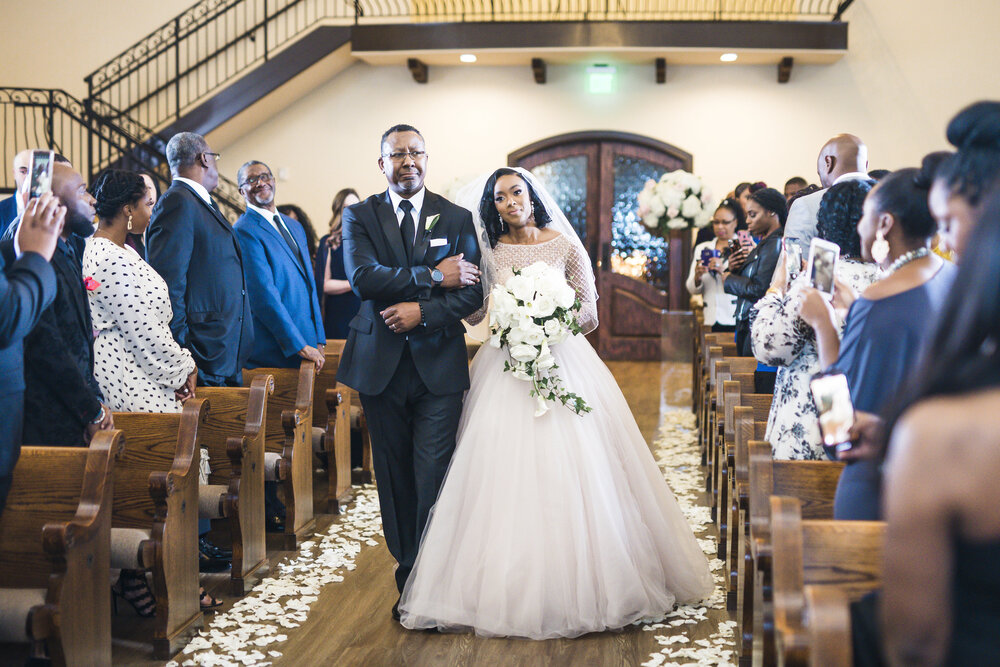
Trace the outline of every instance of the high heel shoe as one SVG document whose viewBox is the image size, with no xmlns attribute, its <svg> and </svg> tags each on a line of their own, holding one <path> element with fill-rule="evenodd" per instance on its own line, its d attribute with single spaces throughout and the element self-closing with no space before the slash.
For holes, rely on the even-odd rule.
<svg viewBox="0 0 1000 667">
<path fill-rule="evenodd" d="M 114 614 L 118 614 L 118 607 L 117 600 L 120 598 L 129 603 L 138 616 L 148 618 L 155 616 L 156 608 L 156 601 L 147 583 L 144 575 L 141 571 L 127 570 L 123 569 L 118 579 L 111 589 L 113 596 Z"/>
<path fill-rule="evenodd" d="M 208 612 L 222 606 L 223 602 L 208 594 L 203 587 L 199 587 L 199 594 L 200 610 L 203 612 Z"/>
</svg>

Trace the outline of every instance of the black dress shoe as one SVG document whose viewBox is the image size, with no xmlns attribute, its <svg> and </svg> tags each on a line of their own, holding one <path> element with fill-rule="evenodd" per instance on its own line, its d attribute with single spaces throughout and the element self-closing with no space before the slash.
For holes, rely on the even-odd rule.
<svg viewBox="0 0 1000 667">
<path fill-rule="evenodd" d="M 401 615 L 400 617 L 399 606 L 400 599 L 398 598 L 396 602 L 393 606 L 391 611 L 392 617 L 396 622 L 400 621 Z"/>
<path fill-rule="evenodd" d="M 285 522 L 284 518 L 276 515 L 270 515 L 265 517 L 265 531 L 271 533 L 285 533 Z"/>
<path fill-rule="evenodd" d="M 217 546 L 204 537 L 199 537 L 199 549 L 201 553 L 213 559 L 220 560 L 231 560 L 233 555 L 232 550 Z"/>
</svg>

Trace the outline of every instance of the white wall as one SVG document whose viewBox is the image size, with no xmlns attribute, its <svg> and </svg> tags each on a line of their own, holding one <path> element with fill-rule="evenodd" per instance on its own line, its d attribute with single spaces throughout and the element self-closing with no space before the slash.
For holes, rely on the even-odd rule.
<svg viewBox="0 0 1000 667">
<path fill-rule="evenodd" d="M 993 33 L 1000 22 L 1000 4 L 988 0 L 946 3 L 935 0 L 859 0 L 850 10 L 849 54 L 835 65 L 794 67 L 790 84 L 777 85 L 775 66 L 668 66 L 668 83 L 656 86 L 652 66 L 619 65 L 617 95 L 596 97 L 585 92 L 584 66 L 549 66 L 547 84 L 535 85 L 528 67 L 432 67 L 428 85 L 415 84 L 404 67 L 373 67 L 359 62 L 236 139 L 214 147 L 224 154 L 221 169 L 231 177 L 246 158 L 267 161 L 274 169 L 287 168 L 288 178 L 278 184 L 278 201 L 300 203 L 322 231 L 334 192 L 351 185 L 364 195 L 384 189 L 386 183 L 377 169 L 378 139 L 383 129 L 397 122 L 409 122 L 424 132 L 430 157 L 427 180 L 430 189 L 446 190 L 453 179 L 464 179 L 506 163 L 507 153 L 544 137 L 580 130 L 605 129 L 644 134 L 675 145 L 693 154 L 695 167 L 720 197 L 741 180 L 764 180 L 779 187 L 793 174 L 815 181 L 815 157 L 824 140 L 838 132 L 853 132 L 869 144 L 872 168 L 894 168 L 916 164 L 924 153 L 945 147 L 944 126 L 957 109 L 980 98 L 1000 98 L 1000 42 Z"/>
</svg>

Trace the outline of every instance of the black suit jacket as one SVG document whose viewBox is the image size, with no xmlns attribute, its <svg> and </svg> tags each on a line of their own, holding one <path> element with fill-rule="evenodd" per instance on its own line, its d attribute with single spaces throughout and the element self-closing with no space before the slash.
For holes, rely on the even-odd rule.
<svg viewBox="0 0 1000 667">
<path fill-rule="evenodd" d="M 155 205 L 147 234 L 147 261 L 164 279 L 168 287 L 173 313 L 171 330 L 178 343 L 191 351 L 199 369 L 208 374 L 230 378 L 235 377 L 246 364 L 253 346 L 253 325 L 241 251 L 232 227 L 219 211 L 206 203 L 192 188 L 181 182 L 175 181 Z"/>
<path fill-rule="evenodd" d="M 462 391 L 469 388 L 468 365 L 462 319 L 483 305 L 483 296 L 481 284 L 450 290 L 432 286 L 431 269 L 444 258 L 462 252 L 468 261 L 479 264 L 480 253 L 470 212 L 427 190 L 422 209 L 411 263 L 407 262 L 398 222 L 386 191 L 345 210 L 343 216 L 343 239 L 345 270 L 354 291 L 362 300 L 360 311 L 350 323 L 350 330 L 338 368 L 338 380 L 364 394 L 374 395 L 383 392 L 395 372 L 407 343 L 420 377 L 432 394 L 440 395 Z M 426 322 L 405 335 L 393 333 L 378 313 L 386 307 L 403 301 L 420 301 Z M 436 215 L 441 215 L 432 230 L 426 231 L 426 221 Z M 443 244 L 430 245 L 434 239 L 444 239 Z"/>
<path fill-rule="evenodd" d="M 16 200 L 16 194 L 1 201 L 0 202 L 0 234 L 4 234 L 9 226 L 18 216 Z"/>
<path fill-rule="evenodd" d="M 103 397 L 94 377 L 93 330 L 88 298 L 83 282 L 79 257 L 71 253 L 66 243 L 61 239 L 51 261 L 56 281 L 56 295 L 50 306 L 43 311 L 35 327 L 24 339 L 25 412 L 23 442 L 34 445 L 69 446 L 82 445 L 86 424 L 99 413 Z M 13 260 L 12 242 L 5 242 L 0 248 L 6 263 Z"/>
</svg>

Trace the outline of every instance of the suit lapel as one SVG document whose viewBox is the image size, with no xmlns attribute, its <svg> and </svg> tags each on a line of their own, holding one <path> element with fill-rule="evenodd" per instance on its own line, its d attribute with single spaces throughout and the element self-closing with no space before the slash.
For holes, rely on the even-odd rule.
<svg viewBox="0 0 1000 667">
<path fill-rule="evenodd" d="M 303 278 L 306 278 L 304 266 L 301 259 L 296 257 L 286 241 L 270 222 L 264 219 L 260 214 L 252 210 L 247 211 L 254 216 L 256 223 L 272 240 L 272 242 L 281 247 L 287 255 L 290 260 L 295 264 Z M 301 253 L 301 243 L 300 248 Z"/>
<path fill-rule="evenodd" d="M 188 184 L 181 181 L 176 181 L 179 185 L 187 190 L 199 204 L 203 206 L 209 211 L 210 211 L 214 219 L 225 228 L 232 233 L 232 226 L 229 222 L 218 209 L 208 203 L 192 188 Z"/>
<path fill-rule="evenodd" d="M 86 299 L 88 298 L 82 285 L 83 277 L 74 261 L 61 250 L 57 248 L 53 256 L 53 265 L 61 275 L 62 280 L 68 291 L 68 297 L 73 306 L 82 329 L 89 330 L 93 328 L 90 322 L 88 305 Z"/>
<path fill-rule="evenodd" d="M 406 255 L 401 236 L 399 223 L 394 211 L 387 190 L 375 206 L 376 217 L 391 250 L 399 266 L 404 267 L 408 266 Z"/>
<path fill-rule="evenodd" d="M 430 192 L 425 190 L 424 200 L 421 213 L 420 220 L 417 230 L 416 242 L 413 255 L 413 266 L 422 265 L 429 246 L 431 233 L 426 230 L 427 221 L 429 217 L 440 214 L 440 200 L 438 196 Z"/>
</svg>

